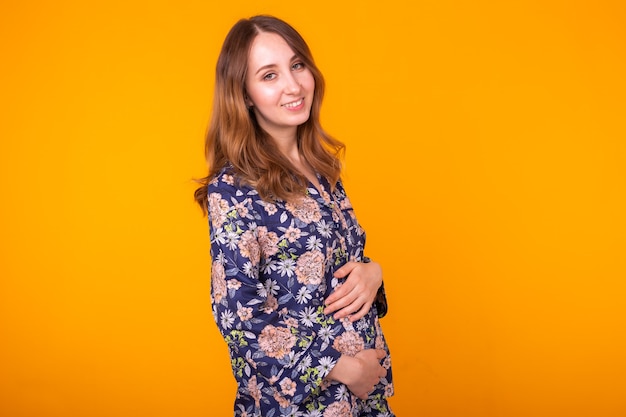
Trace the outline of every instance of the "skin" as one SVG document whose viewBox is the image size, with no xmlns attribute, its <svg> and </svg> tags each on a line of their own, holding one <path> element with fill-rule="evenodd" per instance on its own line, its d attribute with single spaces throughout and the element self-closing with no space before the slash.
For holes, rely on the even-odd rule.
<svg viewBox="0 0 626 417">
<path fill-rule="evenodd" d="M 248 58 L 248 69 L 246 77 L 246 103 L 248 107 L 252 108 L 261 127 L 272 136 L 281 151 L 299 171 L 303 173 L 307 179 L 319 189 L 321 187 L 313 170 L 310 166 L 301 156 L 297 147 L 297 127 L 309 119 L 315 87 L 315 82 L 312 74 L 282 37 L 274 33 L 262 32 L 256 37 L 251 46 Z"/>
<path fill-rule="evenodd" d="M 298 126 L 306 122 L 309 118 L 315 87 L 315 81 L 312 74 L 302 61 L 293 51 L 282 37 L 276 34 L 263 32 L 258 35 L 253 42 L 249 54 L 246 81 L 247 105 L 252 108 L 261 127 L 266 131 L 278 142 L 281 149 L 292 150 L 296 143 L 296 130 Z"/>
<path fill-rule="evenodd" d="M 363 317 L 370 310 L 379 287 L 382 283 L 382 270 L 379 264 L 375 262 L 366 263 L 354 262 L 348 262 L 334 273 L 335 278 L 345 279 L 345 282 L 326 299 L 324 314 L 330 314 L 334 313 L 333 318 L 340 319 L 349 316 L 349 320 L 353 322 Z"/>
<path fill-rule="evenodd" d="M 353 394 L 362 399 L 367 399 L 368 393 L 373 391 L 376 385 L 387 372 L 380 362 L 386 355 L 385 350 L 375 349 L 366 349 L 356 354 L 354 357 L 342 355 L 335 366 L 327 376 L 327 379 L 338 381 L 346 385 Z"/>
<path fill-rule="evenodd" d="M 258 35 L 252 43 L 248 58 L 248 69 L 245 82 L 246 98 L 246 105 L 252 109 L 261 127 L 271 135 L 279 149 L 302 174 L 315 186 L 322 190 L 314 171 L 300 154 L 297 147 L 297 127 L 309 119 L 315 88 L 315 81 L 311 73 L 282 37 L 276 34 L 263 32 Z M 364 316 L 372 306 L 376 293 L 382 282 L 382 270 L 376 262 L 367 263 L 349 262 L 336 271 L 334 277 L 346 280 L 336 291 L 327 298 L 324 314 L 333 314 L 336 319 L 349 316 L 352 322 Z M 380 362 L 385 356 L 385 351 L 377 349 L 366 349 L 351 357 L 342 355 L 327 377 L 345 384 L 358 398 L 366 399 L 368 394 L 386 373 Z"/>
</svg>

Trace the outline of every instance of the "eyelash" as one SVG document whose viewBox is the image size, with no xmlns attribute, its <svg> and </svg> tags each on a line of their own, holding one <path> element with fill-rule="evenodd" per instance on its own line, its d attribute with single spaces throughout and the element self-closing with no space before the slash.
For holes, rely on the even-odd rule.
<svg viewBox="0 0 626 417">
<path fill-rule="evenodd" d="M 292 70 L 298 71 L 304 69 L 305 65 L 301 62 L 295 62 L 291 67 Z M 276 73 L 270 73 L 266 74 L 263 76 L 263 80 L 267 81 L 271 81 L 272 80 L 276 77 Z"/>
<path fill-rule="evenodd" d="M 263 80 L 268 81 L 270 81 L 275 78 L 276 74 L 274 73 L 269 73 L 263 76 Z"/>
</svg>

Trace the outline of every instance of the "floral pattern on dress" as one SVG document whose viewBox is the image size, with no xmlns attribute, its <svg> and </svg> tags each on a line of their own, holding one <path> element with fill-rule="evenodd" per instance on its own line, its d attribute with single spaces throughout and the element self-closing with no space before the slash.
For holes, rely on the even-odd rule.
<svg viewBox="0 0 626 417">
<path fill-rule="evenodd" d="M 340 181 L 331 194 L 328 182 L 320 176 L 321 193 L 310 183 L 305 195 L 291 202 L 268 202 L 261 199 L 253 187 L 237 184 L 236 177 L 226 168 L 208 184 L 208 207 L 212 258 L 211 281 L 211 299 L 213 316 L 229 350 L 233 373 L 238 384 L 234 415 L 238 417 L 278 417 L 282 416 L 323 417 L 366 416 L 393 417 L 385 399 L 393 394 L 390 358 L 375 306 L 361 319 L 353 323 L 346 319 L 338 320 L 324 314 L 324 300 L 343 281 L 333 277 L 334 272 L 347 262 L 362 260 L 366 234 L 356 220 L 352 206 Z M 343 384 L 336 382 L 329 383 L 325 378 L 342 354 L 353 356 L 362 350 L 376 347 L 388 352 L 382 364 L 388 371 L 366 401 L 355 397 Z"/>
</svg>

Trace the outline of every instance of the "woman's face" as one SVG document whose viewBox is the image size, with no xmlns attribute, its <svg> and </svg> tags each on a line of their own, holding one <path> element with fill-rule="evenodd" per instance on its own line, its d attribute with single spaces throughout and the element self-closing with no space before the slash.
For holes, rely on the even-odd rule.
<svg viewBox="0 0 626 417">
<path fill-rule="evenodd" d="M 252 108 L 261 127 L 276 139 L 290 139 L 295 138 L 297 126 L 301 125 L 309 119 L 315 86 L 313 75 L 280 35 L 273 33 L 262 32 L 254 40 L 248 56 L 248 69 L 245 83 L 247 95 L 246 104 Z"/>
</svg>

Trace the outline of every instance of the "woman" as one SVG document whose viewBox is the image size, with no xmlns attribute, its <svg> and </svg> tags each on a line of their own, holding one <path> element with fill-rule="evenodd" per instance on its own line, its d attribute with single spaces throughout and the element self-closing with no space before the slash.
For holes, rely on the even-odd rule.
<svg viewBox="0 0 626 417">
<path fill-rule="evenodd" d="M 365 234 L 357 222 L 340 180 L 340 155 L 345 146 L 325 133 L 320 125 L 319 115 L 324 89 L 324 81 L 305 42 L 295 30 L 285 22 L 270 16 L 258 16 L 237 22 L 225 39 L 217 64 L 213 112 L 205 147 L 210 172 L 194 196 L 209 216 L 212 262 L 212 301 L 214 317 L 230 351 L 232 369 L 238 384 L 234 416 L 393 416 L 385 399 L 393 393 L 389 354 L 378 320 L 382 283 L 381 266 L 364 257 Z"/>
</svg>

